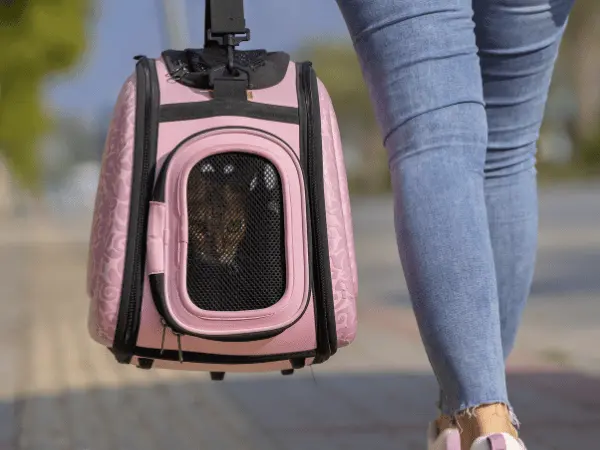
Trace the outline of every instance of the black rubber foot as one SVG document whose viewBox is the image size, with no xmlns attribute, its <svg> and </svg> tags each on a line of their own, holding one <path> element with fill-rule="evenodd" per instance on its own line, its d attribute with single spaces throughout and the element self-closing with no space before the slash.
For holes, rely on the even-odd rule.
<svg viewBox="0 0 600 450">
<path fill-rule="evenodd" d="M 146 370 L 150 370 L 152 368 L 153 364 L 154 361 L 151 359 L 143 358 L 139 358 L 138 361 L 137 367 L 140 369 Z"/>
<path fill-rule="evenodd" d="M 225 376 L 225 372 L 210 372 L 211 380 L 214 381 L 220 381 L 224 380 Z"/>
<path fill-rule="evenodd" d="M 291 359 L 290 362 L 292 366 L 293 369 L 303 369 L 305 366 L 306 365 L 305 358 L 293 358 L 295 359 Z"/>
<path fill-rule="evenodd" d="M 294 373 L 294 369 L 289 369 L 285 370 L 283 370 L 282 369 L 281 374 L 285 376 L 293 375 Z"/>
</svg>

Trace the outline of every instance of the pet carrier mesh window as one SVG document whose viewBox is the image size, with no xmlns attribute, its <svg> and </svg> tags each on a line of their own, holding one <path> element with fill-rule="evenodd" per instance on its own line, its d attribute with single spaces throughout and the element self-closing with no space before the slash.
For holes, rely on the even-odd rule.
<svg viewBox="0 0 600 450">
<path fill-rule="evenodd" d="M 191 170 L 187 185 L 188 244 L 187 267 L 187 290 L 192 302 L 201 309 L 211 311 L 244 311 L 262 309 L 275 305 L 285 293 L 286 277 L 283 207 L 283 195 L 280 177 L 274 165 L 264 158 L 246 153 L 232 152 L 213 155 L 198 162 Z"/>
</svg>

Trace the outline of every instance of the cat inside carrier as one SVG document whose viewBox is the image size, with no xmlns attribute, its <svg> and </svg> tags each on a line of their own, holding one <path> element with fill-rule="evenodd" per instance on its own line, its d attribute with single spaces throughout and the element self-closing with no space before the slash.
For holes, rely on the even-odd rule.
<svg viewBox="0 0 600 450">
<path fill-rule="evenodd" d="M 283 208 L 283 195 L 280 176 L 272 163 L 262 157 L 239 152 L 211 156 L 202 160 L 192 169 L 187 182 L 188 247 L 186 284 L 191 300 L 200 309 L 212 311 L 236 311 L 264 309 L 274 305 L 281 299 L 285 291 L 286 271 Z"/>
</svg>

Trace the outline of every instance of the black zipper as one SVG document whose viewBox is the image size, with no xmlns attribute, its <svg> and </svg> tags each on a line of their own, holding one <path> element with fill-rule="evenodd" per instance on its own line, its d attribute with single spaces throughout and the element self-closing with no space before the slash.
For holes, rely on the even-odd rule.
<svg viewBox="0 0 600 450">
<path fill-rule="evenodd" d="M 323 363 L 337 351 L 337 337 L 333 301 L 333 293 L 329 258 L 324 189 L 320 107 L 316 76 L 310 62 L 306 62 L 298 65 L 299 103 L 299 108 L 301 112 L 301 157 L 309 193 L 312 250 L 313 285 L 316 317 L 317 354 L 314 364 Z"/>
<path fill-rule="evenodd" d="M 224 342 L 246 342 L 262 340 L 274 337 L 280 334 L 295 324 L 302 318 L 308 307 L 308 299 L 305 308 L 295 321 L 279 329 L 267 331 L 224 336 L 208 336 L 190 332 L 182 328 L 176 323 L 168 312 L 166 305 L 166 298 L 164 290 L 165 285 L 164 274 L 150 274 L 149 280 L 153 298 L 157 311 L 164 321 L 163 326 L 168 327 L 173 332 L 179 335 L 184 335 L 196 337 L 208 340 Z M 192 134 L 179 143 L 169 154 L 165 160 L 156 179 L 152 195 L 152 202 L 165 202 L 165 186 L 168 170 L 173 157 L 181 147 L 191 140 L 199 136 L 216 131 L 231 129 L 239 130 L 240 129 L 256 131 L 266 134 L 280 141 L 284 144 L 279 137 L 266 131 L 250 127 L 238 126 L 225 126 L 205 130 Z"/>
<path fill-rule="evenodd" d="M 171 315 L 167 312 L 164 288 L 165 286 L 164 273 L 158 274 L 149 274 L 149 281 L 152 294 L 157 311 L 163 320 L 163 327 L 169 329 L 176 335 L 197 337 L 202 339 L 223 342 L 246 342 L 262 340 L 274 337 L 280 334 L 292 324 L 280 329 L 267 331 L 224 336 L 209 336 L 195 333 L 191 333 L 178 325 L 173 319 Z"/>
<path fill-rule="evenodd" d="M 149 206 L 148 200 L 153 186 L 157 147 L 159 92 L 158 80 L 154 61 L 142 56 L 136 66 L 137 87 L 136 94 L 137 98 L 133 171 L 132 176 L 131 197 L 128 234 L 122 290 L 119 312 L 113 345 L 113 351 L 118 361 L 124 363 L 129 363 L 134 353 L 139 329 L 139 320 L 143 291 L 146 255 L 146 235 Z"/>
</svg>

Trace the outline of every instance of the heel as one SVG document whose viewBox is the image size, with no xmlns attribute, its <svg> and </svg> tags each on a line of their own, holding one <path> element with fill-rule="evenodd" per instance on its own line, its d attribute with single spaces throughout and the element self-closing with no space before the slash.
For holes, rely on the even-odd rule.
<svg viewBox="0 0 600 450">
<path fill-rule="evenodd" d="M 460 434 L 458 433 L 450 433 L 446 442 L 446 449 L 444 450 L 461 450 L 461 441 Z"/>
<path fill-rule="evenodd" d="M 513 437 L 505 433 L 496 433 L 477 439 L 471 449 L 472 450 L 527 450 L 522 440 L 513 438 Z"/>
<path fill-rule="evenodd" d="M 489 444 L 490 448 L 490 450 L 507 450 L 507 444 L 505 436 L 502 434 L 495 434 L 487 437 L 487 440 Z"/>
</svg>

